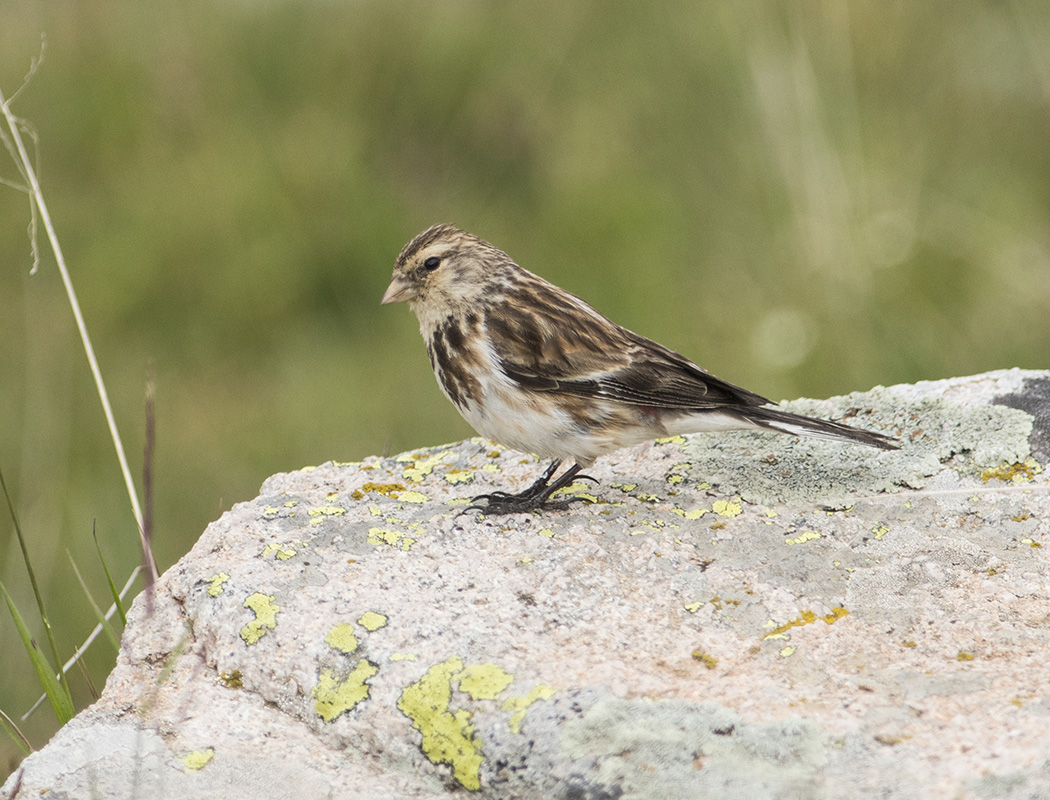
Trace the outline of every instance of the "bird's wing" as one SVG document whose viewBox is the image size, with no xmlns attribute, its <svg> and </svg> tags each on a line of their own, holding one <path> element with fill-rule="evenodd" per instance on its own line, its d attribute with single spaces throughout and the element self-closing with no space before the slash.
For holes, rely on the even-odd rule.
<svg viewBox="0 0 1050 800">
<path fill-rule="evenodd" d="M 529 302 L 499 303 L 485 318 L 485 328 L 502 372 L 522 387 L 537 392 L 616 401 L 627 404 L 670 409 L 696 409 L 735 406 L 757 406 L 769 403 L 767 399 L 716 378 L 676 352 L 613 323 L 579 299 L 548 284 L 534 289 Z"/>
</svg>

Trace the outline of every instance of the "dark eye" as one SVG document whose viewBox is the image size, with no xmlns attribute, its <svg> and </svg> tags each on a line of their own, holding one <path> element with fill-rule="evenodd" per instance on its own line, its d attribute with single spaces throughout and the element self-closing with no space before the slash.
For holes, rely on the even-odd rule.
<svg viewBox="0 0 1050 800">
<path fill-rule="evenodd" d="M 424 261 L 424 267 L 429 271 L 433 271 L 440 265 L 441 261 L 440 257 L 435 256 L 431 256 Z"/>
</svg>

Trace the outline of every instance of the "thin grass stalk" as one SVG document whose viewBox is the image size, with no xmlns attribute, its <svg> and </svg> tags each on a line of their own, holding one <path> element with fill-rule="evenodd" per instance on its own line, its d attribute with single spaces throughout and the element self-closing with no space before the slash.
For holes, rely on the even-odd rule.
<svg viewBox="0 0 1050 800">
<path fill-rule="evenodd" d="M 138 528 L 141 543 L 149 574 L 156 580 L 158 574 L 153 554 L 145 533 L 142 513 L 123 446 L 94 351 L 52 222 L 37 178 L 21 136 L 17 119 L 12 113 L 6 100 L 0 90 L 0 105 L 21 161 L 20 170 L 28 183 L 31 195 L 40 213 L 40 218 L 49 239 L 86 354 L 115 448 Z"/>
<path fill-rule="evenodd" d="M 67 547 L 66 552 L 72 568 L 77 579 L 96 617 L 98 624 L 102 625 L 107 637 L 110 641 L 115 651 L 119 651 L 120 644 L 119 638 L 105 617 L 102 610 L 95 601 L 86 582 L 79 570 L 68 548 Z"/>
<path fill-rule="evenodd" d="M 4 712 L 0 709 L 0 719 L 3 723 L 3 726 L 25 755 L 29 755 L 33 750 L 32 745 L 14 721 Z M 11 797 L 16 796 L 12 793 Z"/>
</svg>

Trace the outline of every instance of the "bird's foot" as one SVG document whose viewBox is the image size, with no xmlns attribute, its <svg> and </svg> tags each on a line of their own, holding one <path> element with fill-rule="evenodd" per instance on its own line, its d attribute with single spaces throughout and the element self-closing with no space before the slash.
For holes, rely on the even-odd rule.
<svg viewBox="0 0 1050 800">
<path fill-rule="evenodd" d="M 526 492 L 515 495 L 502 492 L 497 492 L 490 494 L 480 495 L 474 498 L 471 505 L 466 507 L 463 511 L 478 510 L 487 515 L 499 515 L 519 513 L 541 510 L 561 510 L 566 508 L 573 502 L 592 502 L 589 498 L 574 496 L 566 497 L 551 501 L 549 495 L 531 496 Z"/>
<path fill-rule="evenodd" d="M 489 515 L 498 515 L 527 512 L 541 509 L 561 510 L 578 501 L 592 502 L 589 498 L 572 496 L 550 501 L 551 496 L 577 479 L 584 479 L 599 483 L 593 477 L 579 474 L 580 465 L 573 465 L 554 482 L 549 481 L 561 462 L 555 460 L 534 483 L 521 493 L 515 494 L 496 492 L 475 496 L 462 513 L 475 509 Z"/>
</svg>

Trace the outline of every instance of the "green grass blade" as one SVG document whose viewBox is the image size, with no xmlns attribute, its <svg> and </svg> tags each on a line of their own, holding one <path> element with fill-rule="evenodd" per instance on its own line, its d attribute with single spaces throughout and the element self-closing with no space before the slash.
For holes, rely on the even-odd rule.
<svg viewBox="0 0 1050 800">
<path fill-rule="evenodd" d="M 51 650 L 52 657 L 56 665 L 61 664 L 57 646 L 52 629 L 32 567 L 28 552 L 15 509 L 0 469 L 0 483 L 16 533 L 26 568 Z M 71 696 L 64 671 L 58 676 L 67 697 Z M 14 614 L 18 613 L 8 597 L 9 606 Z"/>
<path fill-rule="evenodd" d="M 18 633 L 56 716 L 61 724 L 68 722 L 75 714 L 73 702 L 67 685 L 56 678 L 57 670 L 52 668 L 45 656 L 41 653 L 8 591 L 1 581 L 0 589 L 13 619 Z"/>
<path fill-rule="evenodd" d="M 67 550 L 67 554 L 76 577 L 95 614 L 97 622 L 102 628 L 106 636 L 110 641 L 115 651 L 119 651 L 119 640 L 102 610 L 94 600 L 89 589 L 72 557 L 71 553 Z"/>
<path fill-rule="evenodd" d="M 125 628 L 127 624 L 126 614 L 120 594 L 111 576 L 111 574 L 105 561 L 93 525 L 93 536 L 100 561 L 106 577 L 114 604 L 121 619 L 122 624 Z"/>
<path fill-rule="evenodd" d="M 32 751 L 32 747 L 29 741 L 11 718 L 4 712 L 0 709 L 0 722 L 2 726 L 24 755 L 28 756 Z"/>
</svg>

